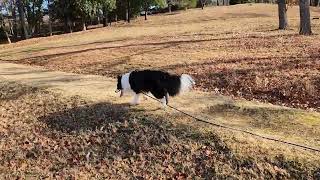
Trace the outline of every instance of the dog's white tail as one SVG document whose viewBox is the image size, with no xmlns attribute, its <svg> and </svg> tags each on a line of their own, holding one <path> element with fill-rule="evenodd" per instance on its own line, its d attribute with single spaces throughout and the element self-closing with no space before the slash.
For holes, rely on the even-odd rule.
<svg viewBox="0 0 320 180">
<path fill-rule="evenodd" d="M 193 78 L 189 75 L 185 74 L 182 74 L 180 78 L 181 85 L 180 86 L 180 93 L 186 92 L 190 90 L 195 84 L 195 82 Z"/>
</svg>

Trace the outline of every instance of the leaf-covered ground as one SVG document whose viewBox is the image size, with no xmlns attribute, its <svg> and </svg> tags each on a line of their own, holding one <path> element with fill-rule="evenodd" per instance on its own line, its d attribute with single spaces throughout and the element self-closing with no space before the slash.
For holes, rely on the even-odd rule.
<svg viewBox="0 0 320 180">
<path fill-rule="evenodd" d="M 156 179 L 169 178 L 201 177 L 207 179 L 217 178 L 222 179 L 227 178 L 236 179 L 241 178 L 245 179 L 252 178 L 257 179 L 294 178 L 298 179 L 305 178 L 320 178 L 320 159 L 316 154 L 288 149 L 275 148 L 268 142 L 267 148 L 258 146 L 256 140 L 251 140 L 247 137 L 241 138 L 232 137 L 232 133 L 228 132 L 226 141 L 222 134 L 218 135 L 212 131 L 203 132 L 186 125 L 182 126 L 175 120 L 165 119 L 161 117 L 148 116 L 135 112 L 122 104 L 99 103 L 87 102 L 78 97 L 65 97 L 51 92 L 6 81 L 1 79 L 0 88 L 0 177 L 8 179 L 33 177 L 40 178 L 91 178 L 132 179 L 151 178 Z"/>
<path fill-rule="evenodd" d="M 48 69 L 79 73 L 104 75 L 114 77 L 119 74 L 135 69 L 144 69 L 149 68 L 166 70 L 179 73 L 190 73 L 195 77 L 201 90 L 218 92 L 236 97 L 243 97 L 249 100 L 255 99 L 276 104 L 282 104 L 290 107 L 309 108 L 319 111 L 320 105 L 320 35 L 320 20 L 312 19 L 313 36 L 307 37 L 298 35 L 299 14 L 298 7 L 293 6 L 288 9 L 288 18 L 290 28 L 286 31 L 278 31 L 278 17 L 276 5 L 260 4 L 249 5 L 249 4 L 224 7 L 208 7 L 203 10 L 197 9 L 178 12 L 171 15 L 165 14 L 150 16 L 148 21 L 138 19 L 129 25 L 120 22 L 111 27 L 64 35 L 29 40 L 10 45 L 1 46 L 0 59 L 20 63 L 43 66 Z M 311 17 L 320 17 L 319 9 L 311 7 Z"/>
</svg>

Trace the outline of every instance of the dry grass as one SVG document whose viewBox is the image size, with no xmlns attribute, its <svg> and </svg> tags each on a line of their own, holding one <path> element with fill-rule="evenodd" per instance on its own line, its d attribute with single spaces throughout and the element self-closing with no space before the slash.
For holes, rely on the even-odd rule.
<svg viewBox="0 0 320 180">
<path fill-rule="evenodd" d="M 140 19 L 129 25 L 119 23 L 112 27 L 46 38 L 33 39 L 10 45 L 0 45 L 0 59 L 20 63 L 42 66 L 49 69 L 80 73 L 105 75 L 111 77 L 134 68 L 157 68 L 179 73 L 188 72 L 195 76 L 200 91 L 210 91 L 210 96 L 202 92 L 194 93 L 195 107 L 189 107 L 191 99 L 182 98 L 175 100 L 182 108 L 197 115 L 206 114 L 220 123 L 240 127 L 246 127 L 255 132 L 270 134 L 283 138 L 319 147 L 319 114 L 293 109 L 271 107 L 252 102 L 239 101 L 229 104 L 212 95 L 212 91 L 233 96 L 259 100 L 296 107 L 320 109 L 320 82 L 319 35 L 304 37 L 296 35 L 298 19 L 297 6 L 289 9 L 290 31 L 277 31 L 276 5 L 242 5 L 226 7 L 214 7 L 203 10 L 190 10 L 171 15 L 166 14 L 152 17 L 146 22 Z M 114 179 L 127 178 L 151 177 L 158 179 L 162 177 L 195 176 L 204 178 L 269 179 L 320 179 L 320 163 L 319 154 L 297 149 L 212 127 L 207 127 L 174 113 L 153 110 L 154 106 L 148 101 L 145 106 L 130 108 L 122 104 L 97 103 L 77 97 L 66 97 L 58 94 L 5 81 L 0 79 L 0 173 L 4 178 L 23 177 L 60 177 L 99 178 L 106 177 Z M 320 32 L 320 20 L 313 20 L 313 32 Z M 320 16 L 319 10 L 313 9 L 312 16 Z"/>
<path fill-rule="evenodd" d="M 185 119 L 166 117 L 146 116 L 138 112 L 128 111 L 127 107 L 120 104 L 96 103 L 85 101 L 78 97 L 67 98 L 57 94 L 19 84 L 1 80 L 0 87 L 0 134 L 1 140 L 0 147 L 0 177 L 7 179 L 20 178 L 82 178 L 106 178 L 117 179 L 140 178 L 151 178 L 155 179 L 166 178 L 202 177 L 208 179 L 215 178 L 222 179 L 226 178 L 245 179 L 251 178 L 258 179 L 290 178 L 301 179 L 320 178 L 320 160 L 318 156 L 307 151 L 298 150 L 259 140 L 239 134 L 229 133 L 219 129 L 205 127 L 198 124 L 196 129 Z"/>
<path fill-rule="evenodd" d="M 46 38 L 33 39 L 1 47 L 1 60 L 11 60 L 15 62 L 43 66 L 49 69 L 79 73 L 96 74 L 112 76 L 134 69 L 147 68 L 154 68 L 177 72 L 188 72 L 194 75 L 201 89 L 210 91 L 217 90 L 222 94 L 249 99 L 256 99 L 277 104 L 282 104 L 292 107 L 319 109 L 320 105 L 320 76 L 319 42 L 320 20 L 312 20 L 312 24 L 315 35 L 308 37 L 298 35 L 298 7 L 290 7 L 288 13 L 290 27 L 289 31 L 277 31 L 277 6 L 264 4 L 251 5 L 247 4 L 227 7 L 213 7 L 202 10 L 196 9 L 180 12 L 171 15 L 167 14 L 156 16 L 151 16 L 147 23 L 140 19 L 129 25 L 121 24 L 112 27 Z M 312 8 L 312 17 L 320 16 L 319 10 Z"/>
<path fill-rule="evenodd" d="M 2 46 L 1 59 L 41 66 L 51 69 L 79 73 L 96 74 L 112 76 L 134 69 L 143 68 L 154 68 L 172 71 L 179 73 L 188 72 L 195 76 L 202 90 L 218 90 L 223 94 L 250 99 L 257 99 L 277 104 L 283 104 L 293 107 L 319 109 L 320 104 L 320 76 L 319 42 L 320 20 L 312 20 L 314 36 L 306 37 L 297 35 L 298 23 L 298 7 L 291 7 L 288 12 L 290 28 L 288 31 L 277 31 L 277 9 L 275 5 L 259 4 L 261 5 L 242 5 L 227 7 L 213 7 L 202 10 L 195 9 L 171 15 L 167 14 L 151 17 L 146 23 L 140 18 L 130 25 L 120 24 L 116 27 L 106 28 L 71 34 L 46 38 L 33 39 L 12 45 Z M 312 8 L 312 17 L 320 16 L 319 10 Z"/>
</svg>

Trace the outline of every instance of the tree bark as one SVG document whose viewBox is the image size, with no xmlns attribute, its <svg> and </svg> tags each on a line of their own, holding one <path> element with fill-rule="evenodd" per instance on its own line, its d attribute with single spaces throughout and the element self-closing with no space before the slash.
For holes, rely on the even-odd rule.
<svg viewBox="0 0 320 180">
<path fill-rule="evenodd" d="M 52 36 L 52 28 L 51 15 L 50 0 L 47 0 L 48 6 L 48 24 L 49 28 L 48 26 L 49 30 L 49 36 Z"/>
<path fill-rule="evenodd" d="M 13 0 L 12 3 L 12 9 L 13 23 L 13 35 L 14 39 L 17 39 L 18 35 L 17 28 L 17 24 L 16 9 L 16 4 L 15 0 Z"/>
<path fill-rule="evenodd" d="M 284 30 L 287 29 L 288 26 L 287 13 L 286 1 L 284 0 L 278 0 L 278 7 L 279 23 L 279 28 L 280 30 Z"/>
<path fill-rule="evenodd" d="M 22 0 L 18 0 L 16 1 L 17 3 L 19 14 L 20 21 L 21 27 L 21 31 L 22 33 L 21 38 L 23 39 L 27 39 L 28 37 L 28 33 L 25 21 L 24 6 L 22 2 Z"/>
<path fill-rule="evenodd" d="M 103 7 L 103 27 L 106 27 L 108 24 L 108 15 L 106 7 Z"/>
<path fill-rule="evenodd" d="M 145 20 L 147 20 L 147 14 L 148 8 L 148 4 L 146 2 L 145 6 L 144 11 L 145 9 Z"/>
<path fill-rule="evenodd" d="M 127 4 L 126 17 L 127 22 L 130 23 L 130 0 L 127 0 Z"/>
<path fill-rule="evenodd" d="M 299 34 L 304 35 L 311 35 L 312 33 L 311 28 L 310 11 L 310 1 L 308 0 L 301 0 L 299 1 L 300 19 L 300 29 Z"/>
<path fill-rule="evenodd" d="M 86 22 L 84 18 L 82 18 L 82 28 L 83 26 L 82 31 L 86 31 L 87 30 L 86 26 Z"/>
<path fill-rule="evenodd" d="M 7 39 L 8 44 L 11 44 L 11 41 L 9 36 L 7 32 L 5 30 L 5 34 Z"/>
</svg>

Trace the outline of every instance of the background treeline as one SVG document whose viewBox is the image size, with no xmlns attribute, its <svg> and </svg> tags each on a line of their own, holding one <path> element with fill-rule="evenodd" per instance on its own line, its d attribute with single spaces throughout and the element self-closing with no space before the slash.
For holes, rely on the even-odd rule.
<svg viewBox="0 0 320 180">
<path fill-rule="evenodd" d="M 16 41 L 33 37 L 48 36 L 55 34 L 68 33 L 76 31 L 84 31 L 88 28 L 103 27 L 110 25 L 114 22 L 123 20 L 129 22 L 138 16 L 143 15 L 146 19 L 149 14 L 169 12 L 189 8 L 202 8 L 207 5 L 219 6 L 223 6 L 244 3 L 279 3 L 275 0 L 0 0 L 0 40 L 7 42 Z M 320 0 L 311 0 L 309 4 L 317 6 L 319 5 Z"/>
</svg>

